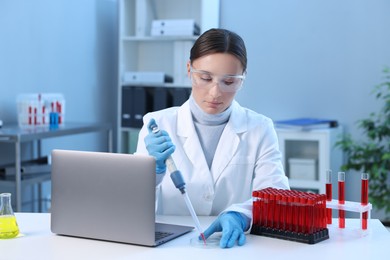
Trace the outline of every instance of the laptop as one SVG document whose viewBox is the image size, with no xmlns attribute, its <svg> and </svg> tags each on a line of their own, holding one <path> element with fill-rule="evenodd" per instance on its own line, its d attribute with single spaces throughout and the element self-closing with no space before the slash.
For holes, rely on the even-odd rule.
<svg viewBox="0 0 390 260">
<path fill-rule="evenodd" d="M 152 156 L 125 154 L 61 150 L 52 150 L 51 230 L 54 234 L 119 242 L 148 246 L 157 246 L 191 231 L 193 227 L 169 224 L 155 223 L 155 160 Z"/>
</svg>

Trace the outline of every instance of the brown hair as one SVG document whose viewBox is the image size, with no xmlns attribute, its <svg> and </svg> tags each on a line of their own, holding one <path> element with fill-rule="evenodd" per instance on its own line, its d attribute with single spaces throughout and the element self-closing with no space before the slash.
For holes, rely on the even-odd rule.
<svg viewBox="0 0 390 260">
<path fill-rule="evenodd" d="M 217 29 L 213 28 L 203 33 L 195 42 L 190 52 L 190 58 L 191 64 L 196 59 L 206 55 L 218 53 L 226 53 L 234 55 L 241 63 L 243 67 L 243 71 L 246 71 L 247 65 L 247 56 L 245 44 L 242 38 L 237 34 L 231 31 L 224 29 Z"/>
</svg>

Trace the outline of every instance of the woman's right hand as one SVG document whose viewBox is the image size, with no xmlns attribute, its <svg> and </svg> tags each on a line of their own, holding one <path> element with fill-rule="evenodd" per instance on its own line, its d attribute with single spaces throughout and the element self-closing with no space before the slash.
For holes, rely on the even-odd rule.
<svg viewBox="0 0 390 260">
<path fill-rule="evenodd" d="M 165 173 L 166 169 L 166 165 L 165 162 L 168 157 L 175 151 L 175 147 L 172 142 L 167 132 L 163 130 L 159 130 L 154 133 L 152 127 L 157 125 L 154 119 L 151 119 L 148 124 L 148 129 L 149 133 L 144 139 L 144 140 L 148 153 L 156 159 L 156 173 L 159 174 Z"/>
</svg>

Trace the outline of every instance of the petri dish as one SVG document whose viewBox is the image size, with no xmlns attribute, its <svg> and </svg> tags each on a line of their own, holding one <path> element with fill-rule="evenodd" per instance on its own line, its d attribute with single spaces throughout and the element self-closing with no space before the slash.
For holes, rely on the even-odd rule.
<svg viewBox="0 0 390 260">
<path fill-rule="evenodd" d="M 206 243 L 205 245 L 204 241 L 197 236 L 191 238 L 190 242 L 191 246 L 198 248 L 208 249 L 215 248 L 219 248 L 219 244 L 221 237 L 220 235 L 214 236 L 213 235 L 206 239 Z"/>
</svg>

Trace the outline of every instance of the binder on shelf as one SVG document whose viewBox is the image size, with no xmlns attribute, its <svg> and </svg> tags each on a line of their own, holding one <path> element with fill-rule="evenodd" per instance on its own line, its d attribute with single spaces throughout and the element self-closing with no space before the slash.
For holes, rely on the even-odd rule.
<svg viewBox="0 0 390 260">
<path fill-rule="evenodd" d="M 122 87 L 122 100 L 121 105 L 122 103 L 121 114 L 121 123 L 122 127 L 131 127 L 132 123 L 133 112 L 132 107 L 132 92 L 133 88 L 131 87 Z"/>
<path fill-rule="evenodd" d="M 195 28 L 174 28 L 170 29 L 162 28 L 152 28 L 151 33 L 152 36 L 190 36 L 199 35 L 198 31 L 195 30 Z"/>
<path fill-rule="evenodd" d="M 171 95 L 172 93 L 172 106 L 181 106 L 189 97 L 191 93 L 191 88 L 172 88 Z"/>
<path fill-rule="evenodd" d="M 148 92 L 146 87 L 130 86 L 126 86 L 122 88 L 122 115 L 121 119 L 122 127 L 133 127 L 137 128 L 142 127 L 143 123 L 143 116 L 148 112 L 152 111 L 152 105 L 153 105 L 151 96 Z"/>
<path fill-rule="evenodd" d="M 153 89 L 154 92 L 153 97 L 153 111 L 155 111 L 167 108 L 168 107 L 172 106 L 172 97 L 169 93 L 168 89 L 163 87 L 158 87 Z"/>
<path fill-rule="evenodd" d="M 149 27 L 153 19 L 154 14 L 153 13 L 153 9 L 151 5 L 151 1 L 140 0 L 136 0 L 135 3 L 135 14 L 143 14 L 141 15 L 135 15 L 135 32 L 136 36 L 140 37 L 147 36 L 148 30 Z"/>
<path fill-rule="evenodd" d="M 173 78 L 163 72 L 156 72 L 132 71 L 128 71 L 123 74 L 123 83 L 134 84 L 148 83 L 149 84 L 158 83 L 156 84 L 165 83 L 171 83 L 173 82 Z"/>
<path fill-rule="evenodd" d="M 317 129 L 322 129 L 338 127 L 338 121 L 336 120 L 327 119 L 307 118 L 295 118 L 297 119 L 293 119 L 285 120 L 275 121 L 275 127 L 278 128 L 295 130 L 306 131 Z"/>
<path fill-rule="evenodd" d="M 151 35 L 154 36 L 190 36 L 199 35 L 200 33 L 200 28 L 193 19 L 164 19 L 160 20 L 152 20 Z"/>
<path fill-rule="evenodd" d="M 133 114 L 131 126 L 134 127 L 139 128 L 143 126 L 143 117 L 146 113 L 151 111 L 152 99 L 148 93 L 145 87 L 132 87 L 133 89 L 132 103 L 133 105 Z"/>
</svg>

